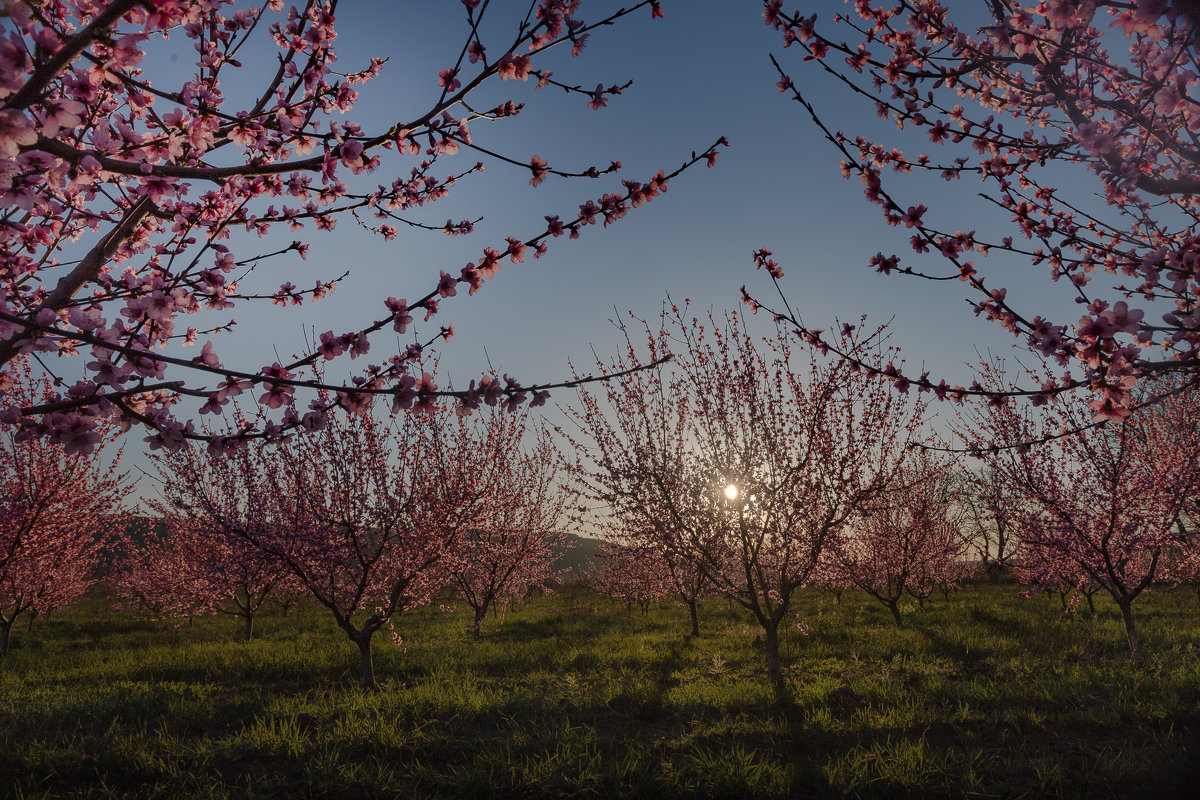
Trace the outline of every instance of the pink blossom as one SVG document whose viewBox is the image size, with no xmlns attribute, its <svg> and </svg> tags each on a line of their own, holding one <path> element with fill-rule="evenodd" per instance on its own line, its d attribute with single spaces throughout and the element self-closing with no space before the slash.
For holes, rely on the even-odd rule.
<svg viewBox="0 0 1200 800">
<path fill-rule="evenodd" d="M 606 106 L 607 105 L 607 101 L 603 94 L 603 84 L 597 84 L 596 88 L 592 94 L 590 99 L 587 105 L 592 109 L 597 110 Z"/>
<path fill-rule="evenodd" d="M 330 330 L 320 334 L 320 343 L 318 346 L 318 351 L 325 360 L 331 360 L 342 354 L 343 350 L 341 338 L 337 336 Z"/>
<path fill-rule="evenodd" d="M 497 72 L 502 80 L 516 79 L 524 81 L 528 78 L 531 67 L 531 60 L 527 55 L 507 53 L 497 62 Z"/>
<path fill-rule="evenodd" d="M 438 85 L 442 87 L 449 92 L 457 91 L 461 87 L 461 83 L 457 78 L 457 69 L 444 69 L 439 71 L 439 78 Z"/>
<path fill-rule="evenodd" d="M 544 181 L 548 173 L 547 167 L 548 162 L 535 154 L 531 159 L 530 164 L 530 168 L 533 174 L 529 182 L 531 186 L 537 186 Z"/>
<path fill-rule="evenodd" d="M 21 147 L 34 145 L 37 141 L 37 132 L 34 124 L 23 112 L 13 109 L 0 110 L 0 153 L 10 158 L 15 158 L 19 155 Z"/>
<path fill-rule="evenodd" d="M 408 308 L 406 300 L 402 299 L 388 298 L 385 304 L 392 314 L 394 330 L 400 333 L 404 333 L 413 320 L 412 316 L 408 312 Z"/>
<path fill-rule="evenodd" d="M 213 349 L 212 341 L 206 341 L 202 347 L 201 354 L 194 359 L 198 363 L 210 368 L 219 368 L 222 364 Z"/>
</svg>

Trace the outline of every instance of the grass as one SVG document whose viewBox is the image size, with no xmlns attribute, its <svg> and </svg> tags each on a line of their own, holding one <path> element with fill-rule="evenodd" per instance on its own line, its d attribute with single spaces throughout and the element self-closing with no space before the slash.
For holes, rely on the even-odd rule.
<svg viewBox="0 0 1200 800">
<path fill-rule="evenodd" d="M 720 600 L 703 607 L 701 637 L 688 637 L 686 610 L 664 606 L 645 617 L 582 592 L 541 599 L 510 611 L 504 624 L 474 643 L 467 614 L 423 608 L 399 621 L 408 648 L 403 653 L 381 639 L 375 650 L 380 691 L 363 691 L 354 680 L 357 652 L 316 608 L 262 619 L 255 643 L 240 643 L 229 619 L 196 620 L 190 628 L 136 621 L 95 600 L 14 633 L 13 651 L 0 664 L 0 793 L 19 798 L 402 797 L 762 797 L 1182 798 L 1200 795 L 1200 776 L 1186 770 L 1200 761 L 1200 610 L 1192 594 L 1156 592 L 1138 610 L 1148 664 L 1131 666 L 1118 613 L 1110 602 L 1063 619 L 1057 601 L 1018 599 L 1011 587 L 982 586 L 907 612 L 906 630 L 893 629 L 885 608 L 864 597 L 804 595 L 797 610 L 810 635 L 792 631 L 783 641 L 789 695 L 780 699 L 764 673 L 754 625 Z"/>
</svg>

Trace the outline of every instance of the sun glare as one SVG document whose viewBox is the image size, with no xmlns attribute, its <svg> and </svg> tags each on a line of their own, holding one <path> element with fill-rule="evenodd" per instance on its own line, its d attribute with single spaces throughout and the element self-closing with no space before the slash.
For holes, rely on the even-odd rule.
<svg viewBox="0 0 1200 800">
<path fill-rule="evenodd" d="M 738 489 L 736 485 L 730 484 L 725 488 L 724 493 L 728 500 L 732 500 L 736 499 L 738 495 Z"/>
</svg>

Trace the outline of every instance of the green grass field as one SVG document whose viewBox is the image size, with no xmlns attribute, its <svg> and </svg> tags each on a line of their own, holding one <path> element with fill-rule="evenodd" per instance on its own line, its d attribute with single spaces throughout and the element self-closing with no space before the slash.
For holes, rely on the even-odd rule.
<svg viewBox="0 0 1200 800">
<path fill-rule="evenodd" d="M 1200 798 L 1200 740 L 1200 608 L 1193 593 L 1163 591 L 1145 599 L 1138 611 L 1148 663 L 1132 667 L 1116 608 L 1106 600 L 1063 621 L 1057 599 L 1019 599 L 1013 587 L 976 587 L 909 613 L 907 630 L 893 630 L 886 609 L 862 596 L 803 595 L 799 610 L 811 634 L 789 633 L 782 648 L 788 665 L 788 696 L 779 697 L 764 673 L 752 623 L 721 600 L 705 605 L 700 638 L 688 638 L 685 609 L 664 606 L 643 617 L 579 589 L 511 610 L 502 626 L 471 642 L 467 612 L 422 608 L 399 621 L 408 649 L 402 653 L 381 637 L 375 653 L 380 691 L 364 691 L 355 684 L 356 650 L 317 608 L 260 619 L 254 643 L 239 643 L 233 619 L 199 619 L 190 627 L 141 622 L 95 601 L 14 632 L 13 650 L 0 664 L 0 791 L 11 797 L 406 797 L 781 797 Z"/>
</svg>

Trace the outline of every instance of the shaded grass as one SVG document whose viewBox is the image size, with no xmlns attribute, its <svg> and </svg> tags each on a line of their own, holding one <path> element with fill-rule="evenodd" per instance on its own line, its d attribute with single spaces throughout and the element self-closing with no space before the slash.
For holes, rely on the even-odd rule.
<svg viewBox="0 0 1200 800">
<path fill-rule="evenodd" d="M 240 643 L 229 620 L 196 620 L 190 628 L 138 622 L 96 601 L 19 632 L 0 670 L 0 792 L 16 797 L 1010 797 L 1200 797 L 1200 776 L 1185 773 L 1200 757 L 1200 614 L 1191 594 L 1156 593 L 1138 610 L 1148 664 L 1131 666 L 1119 617 L 1109 602 L 1063 620 L 1057 601 L 1021 600 L 1008 588 L 985 586 L 907 612 L 906 630 L 894 630 L 882 605 L 847 594 L 840 606 L 821 594 L 804 595 L 797 610 L 811 633 L 789 632 L 783 642 L 789 697 L 781 703 L 765 674 L 755 626 L 720 600 L 704 606 L 701 637 L 690 637 L 684 608 L 661 608 L 645 617 L 583 594 L 545 598 L 511 611 L 504 625 L 474 643 L 467 615 L 424 608 L 401 620 L 407 651 L 380 642 L 376 649 L 377 693 L 355 684 L 355 651 L 316 608 L 263 619 L 255 643 Z"/>
</svg>

